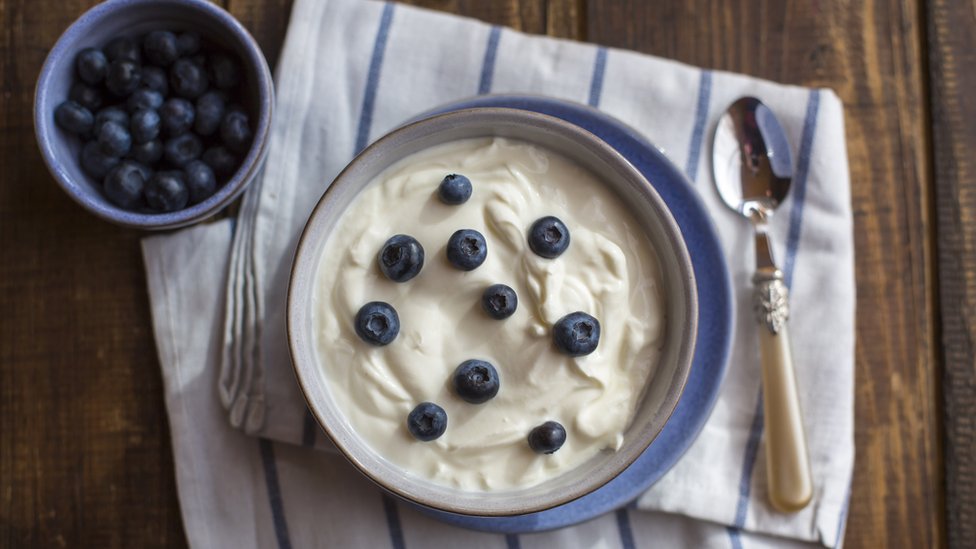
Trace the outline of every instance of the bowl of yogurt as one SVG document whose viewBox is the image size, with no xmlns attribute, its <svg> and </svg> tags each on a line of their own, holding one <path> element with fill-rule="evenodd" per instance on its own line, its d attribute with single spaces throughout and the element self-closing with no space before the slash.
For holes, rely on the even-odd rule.
<svg viewBox="0 0 976 549">
<path fill-rule="evenodd" d="M 288 337 L 296 375 L 312 413 L 341 453 L 362 473 L 388 491 L 412 503 L 450 513 L 488 517 L 521 515 L 554 508 L 593 492 L 626 470 L 660 433 L 681 396 L 690 369 L 697 329 L 697 295 L 689 253 L 670 211 L 645 178 L 614 149 L 582 128 L 549 116 L 516 109 L 474 108 L 435 116 L 400 127 L 366 149 L 335 179 L 314 209 L 299 240 L 288 291 Z"/>
</svg>

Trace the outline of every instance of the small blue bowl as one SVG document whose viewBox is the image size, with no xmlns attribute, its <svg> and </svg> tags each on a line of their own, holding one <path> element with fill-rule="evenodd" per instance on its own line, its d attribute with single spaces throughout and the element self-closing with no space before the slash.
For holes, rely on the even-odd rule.
<svg viewBox="0 0 976 549">
<path fill-rule="evenodd" d="M 89 10 L 67 29 L 51 50 L 42 68 L 35 91 L 34 114 L 35 134 L 45 162 L 52 175 L 71 198 L 100 218 L 124 226 L 152 230 L 176 228 L 206 219 L 231 203 L 258 174 L 264 162 L 273 112 L 274 94 L 271 72 L 259 47 L 247 30 L 226 11 L 204 0 L 109 0 Z M 241 102 L 253 123 L 254 139 L 237 172 L 208 199 L 179 211 L 164 213 L 134 212 L 117 207 L 102 194 L 100 183 L 81 171 L 79 159 L 82 141 L 55 125 L 54 109 L 67 99 L 70 87 L 75 80 L 75 56 L 86 47 L 102 47 L 115 36 L 136 37 L 156 29 L 196 31 L 205 39 L 236 55 L 241 62 L 244 78 L 239 90 Z"/>
</svg>

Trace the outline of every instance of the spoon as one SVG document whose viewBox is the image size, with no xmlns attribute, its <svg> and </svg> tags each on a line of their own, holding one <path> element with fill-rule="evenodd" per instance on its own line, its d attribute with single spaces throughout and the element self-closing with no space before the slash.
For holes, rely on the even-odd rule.
<svg viewBox="0 0 976 549">
<path fill-rule="evenodd" d="M 717 190 L 728 206 L 751 221 L 755 229 L 757 268 L 752 280 L 755 287 L 753 306 L 758 321 L 762 369 L 768 486 L 770 503 L 781 512 L 797 512 L 811 501 L 813 489 L 804 430 L 799 403 L 787 321 L 789 314 L 788 290 L 784 282 L 784 275 L 774 262 L 768 234 L 768 221 L 788 193 L 793 173 L 789 144 L 779 123 L 770 109 L 755 97 L 744 97 L 733 103 L 719 121 L 714 135 L 713 168 Z"/>
</svg>

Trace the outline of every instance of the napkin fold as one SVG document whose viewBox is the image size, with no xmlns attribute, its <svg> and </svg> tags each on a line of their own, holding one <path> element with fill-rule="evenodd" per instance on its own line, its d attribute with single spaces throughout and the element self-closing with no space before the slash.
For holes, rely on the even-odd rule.
<svg viewBox="0 0 976 549">
<path fill-rule="evenodd" d="M 278 68 L 276 113 L 265 172 L 247 191 L 237 218 L 143 240 L 156 339 L 163 370 L 184 523 L 193 546 L 456 546 L 463 543 L 479 546 L 639 546 L 643 544 L 713 546 L 786 545 L 789 539 L 830 547 L 841 544 L 853 462 L 854 277 L 850 190 L 841 104 L 833 92 L 780 85 L 738 75 L 701 69 L 631 52 L 525 34 L 450 15 L 369 0 L 296 0 Z M 336 455 L 308 449 L 331 447 L 307 411 L 291 370 L 284 319 L 289 268 L 299 234 L 314 204 L 340 169 L 369 142 L 422 111 L 471 95 L 500 92 L 541 94 L 589 104 L 623 120 L 654 142 L 693 181 L 719 232 L 733 280 L 736 322 L 728 373 L 709 421 L 682 460 L 631 507 L 583 525 L 550 533 L 506 537 L 469 532 L 437 523 L 380 494 Z M 757 329 L 749 306 L 754 258 L 751 226 L 723 205 L 712 185 L 710 137 L 723 110 L 742 94 L 759 96 L 780 118 L 796 157 L 794 187 L 770 226 L 775 250 L 791 288 L 793 346 L 815 485 L 814 501 L 800 513 L 785 515 L 772 511 L 767 502 Z"/>
</svg>

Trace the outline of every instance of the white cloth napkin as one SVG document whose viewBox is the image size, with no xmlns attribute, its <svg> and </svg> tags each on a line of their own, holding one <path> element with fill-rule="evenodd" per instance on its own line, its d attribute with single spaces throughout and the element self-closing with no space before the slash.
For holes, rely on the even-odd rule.
<svg viewBox="0 0 976 549">
<path fill-rule="evenodd" d="M 703 70 L 644 55 L 520 33 L 445 14 L 368 0 L 296 0 L 278 69 L 276 115 L 265 174 L 249 188 L 237 218 L 143 240 L 156 339 L 163 370 L 184 523 L 191 544 L 204 547 L 409 546 L 559 547 L 716 546 L 840 545 L 853 464 L 854 277 L 850 192 L 841 103 L 831 91 L 785 86 L 737 75 Z M 285 294 L 293 251 L 307 216 L 327 185 L 352 156 L 372 140 L 419 113 L 449 101 L 488 92 L 536 93 L 587 103 L 629 123 L 656 144 L 693 180 L 719 231 L 733 280 L 737 324 L 728 372 L 717 405 L 697 441 L 677 465 L 633 506 L 582 525 L 544 534 L 502 536 L 470 532 L 438 523 L 381 494 L 338 456 L 303 447 L 330 447 L 307 411 L 291 370 L 284 328 Z M 777 113 L 793 146 L 796 175 L 790 195 L 771 224 L 775 250 L 791 286 L 793 344 L 815 484 L 814 502 L 798 514 L 782 515 L 767 506 L 757 332 L 749 305 L 754 258 L 751 227 L 722 205 L 712 183 L 710 137 L 723 110 L 741 95 L 757 95 Z"/>
</svg>

